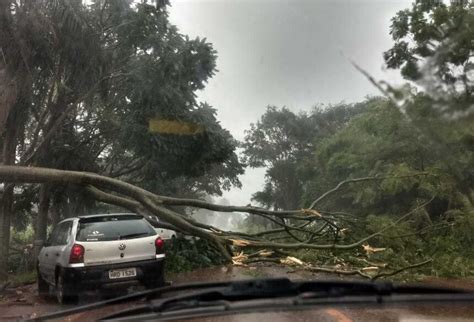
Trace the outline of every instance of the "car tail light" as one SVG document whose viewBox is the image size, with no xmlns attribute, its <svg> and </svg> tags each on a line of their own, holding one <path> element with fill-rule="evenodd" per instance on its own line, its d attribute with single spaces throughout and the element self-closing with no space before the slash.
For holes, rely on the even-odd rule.
<svg viewBox="0 0 474 322">
<path fill-rule="evenodd" d="M 164 252 L 164 243 L 163 239 L 160 238 L 162 237 L 158 237 L 155 241 L 156 254 L 163 254 Z"/>
<path fill-rule="evenodd" d="M 83 263 L 84 261 L 84 253 L 85 251 L 83 246 L 78 244 L 74 244 L 71 250 L 70 256 L 69 263 Z"/>
</svg>

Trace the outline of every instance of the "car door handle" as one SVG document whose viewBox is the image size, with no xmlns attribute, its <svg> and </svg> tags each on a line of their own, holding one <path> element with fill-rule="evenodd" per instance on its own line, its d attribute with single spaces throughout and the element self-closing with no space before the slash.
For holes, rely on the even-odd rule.
<svg viewBox="0 0 474 322">
<path fill-rule="evenodd" d="M 47 252 L 45 255 L 45 257 L 48 257 L 49 256 Z"/>
<path fill-rule="evenodd" d="M 57 253 L 54 255 L 59 256 L 60 256 L 60 253 Z"/>
</svg>

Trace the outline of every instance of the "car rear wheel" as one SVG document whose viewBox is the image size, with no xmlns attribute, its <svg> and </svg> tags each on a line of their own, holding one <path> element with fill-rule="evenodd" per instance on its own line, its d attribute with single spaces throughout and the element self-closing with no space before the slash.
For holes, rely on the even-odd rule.
<svg viewBox="0 0 474 322">
<path fill-rule="evenodd" d="M 63 275 L 60 271 L 56 279 L 56 297 L 59 304 L 71 304 L 77 302 L 78 298 L 78 296 L 74 294 L 72 294 L 73 290 L 66 284 L 65 285 Z"/>
<path fill-rule="evenodd" d="M 38 291 L 38 295 L 42 297 L 45 297 L 49 295 L 49 285 L 42 277 L 38 269 L 37 270 L 37 281 Z"/>
</svg>

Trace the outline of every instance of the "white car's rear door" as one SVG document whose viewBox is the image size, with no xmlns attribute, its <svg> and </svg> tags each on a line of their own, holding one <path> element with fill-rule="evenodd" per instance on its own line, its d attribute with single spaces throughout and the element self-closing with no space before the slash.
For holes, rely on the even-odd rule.
<svg viewBox="0 0 474 322">
<path fill-rule="evenodd" d="M 120 240 L 106 241 L 76 242 L 79 244 L 83 245 L 85 249 L 84 259 L 84 263 L 86 266 L 95 265 L 120 263 L 145 260 L 154 259 L 156 251 L 155 246 L 155 240 L 157 236 L 146 237 Z"/>
<path fill-rule="evenodd" d="M 158 236 L 156 232 L 148 222 L 140 216 L 131 214 L 129 215 L 109 215 L 102 217 L 93 217 L 80 219 L 75 243 L 84 246 L 84 265 L 88 266 L 93 265 L 110 264 L 153 259 L 156 255 L 155 241 Z"/>
</svg>

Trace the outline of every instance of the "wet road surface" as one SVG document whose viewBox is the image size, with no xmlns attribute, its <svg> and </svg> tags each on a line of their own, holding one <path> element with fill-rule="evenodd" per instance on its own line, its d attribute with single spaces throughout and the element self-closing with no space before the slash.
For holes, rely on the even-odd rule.
<svg viewBox="0 0 474 322">
<path fill-rule="evenodd" d="M 339 308 L 329 308 L 299 312 L 296 319 L 286 319 L 291 316 L 295 317 L 294 313 L 286 313 L 280 312 L 273 318 L 269 312 L 264 318 L 258 314 L 228 316 L 221 319 L 215 318 L 205 319 L 205 321 L 280 321 L 312 321 L 316 318 L 322 321 L 336 321 L 340 322 L 363 321 L 407 321 L 428 320 L 420 318 L 424 315 L 428 314 L 433 310 L 433 306 L 423 306 L 417 305 L 416 308 L 380 309 L 371 310 L 359 308 L 344 309 Z M 210 281 L 220 281 L 270 277 L 288 277 L 292 279 L 322 279 L 329 278 L 334 279 L 335 275 L 326 275 L 302 271 L 293 271 L 287 267 L 264 264 L 260 264 L 251 267 L 223 266 L 203 269 L 187 273 L 175 274 L 166 277 L 174 284 Z M 0 302 L 0 321 L 12 321 L 32 317 L 73 307 L 58 305 L 54 298 L 41 298 L 36 295 L 36 285 L 32 284 L 9 290 Z M 474 321 L 474 307 L 458 307 L 453 305 L 445 307 L 435 307 L 437 313 L 446 316 L 455 315 L 459 317 L 459 321 Z M 88 321 L 107 314 L 122 310 L 130 306 L 129 303 L 107 308 L 81 313 L 69 317 L 64 321 Z M 474 289 L 474 282 L 437 279 L 427 279 L 427 283 L 440 286 L 469 288 Z M 91 292 L 82 297 L 79 305 L 93 303 L 104 299 L 97 293 Z M 440 321 L 435 318 L 429 321 Z M 245 315 L 247 319 L 242 319 Z"/>
<path fill-rule="evenodd" d="M 175 284 L 195 282 L 236 280 L 267 277 L 286 277 L 297 279 L 313 279 L 317 276 L 323 276 L 308 272 L 292 272 L 290 268 L 271 265 L 260 265 L 251 267 L 222 266 L 203 269 L 191 272 L 178 274 L 174 274 L 167 276 L 167 280 Z M 12 321 L 70 308 L 75 306 L 59 305 L 56 301 L 54 297 L 44 298 L 37 296 L 37 289 L 35 284 L 31 284 L 8 290 L 4 297 L 3 302 L 0 298 L 0 321 Z M 79 305 L 97 302 L 103 299 L 101 295 L 96 292 L 90 292 L 81 297 Z"/>
</svg>

